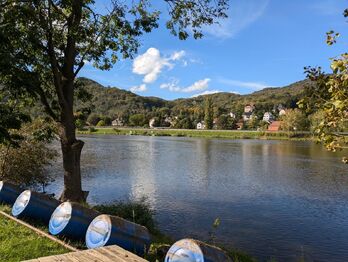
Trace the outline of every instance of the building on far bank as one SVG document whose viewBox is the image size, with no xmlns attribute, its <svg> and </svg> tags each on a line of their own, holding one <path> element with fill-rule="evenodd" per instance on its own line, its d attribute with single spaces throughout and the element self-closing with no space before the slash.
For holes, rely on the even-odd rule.
<svg viewBox="0 0 348 262">
<path fill-rule="evenodd" d="M 246 104 L 244 108 L 244 112 L 242 116 L 243 120 L 244 121 L 248 121 L 252 119 L 254 117 L 253 112 L 255 108 L 256 107 L 252 104 Z"/>
<path fill-rule="evenodd" d="M 154 128 L 155 126 L 156 119 L 155 118 L 151 118 L 149 121 L 149 126 L 150 128 Z"/>
<path fill-rule="evenodd" d="M 253 112 L 255 108 L 254 104 L 246 104 L 244 108 L 244 113 L 252 113 Z"/>
<path fill-rule="evenodd" d="M 285 109 L 281 109 L 280 111 L 279 109 L 279 116 L 281 116 L 286 114 L 286 110 Z"/>
<path fill-rule="evenodd" d="M 281 121 L 276 121 L 272 122 L 268 127 L 268 130 L 266 131 L 279 131 L 280 129 Z"/>
<path fill-rule="evenodd" d="M 274 118 L 273 114 L 269 112 L 265 112 L 263 116 L 263 121 L 265 121 L 269 123 L 273 121 L 274 119 Z"/>
<path fill-rule="evenodd" d="M 116 120 L 115 118 L 112 122 L 112 126 L 124 126 L 124 123 L 122 119 L 118 118 Z"/>
<path fill-rule="evenodd" d="M 196 126 L 196 129 L 205 129 L 205 126 L 204 121 L 200 121 L 202 122 L 198 122 Z"/>
</svg>

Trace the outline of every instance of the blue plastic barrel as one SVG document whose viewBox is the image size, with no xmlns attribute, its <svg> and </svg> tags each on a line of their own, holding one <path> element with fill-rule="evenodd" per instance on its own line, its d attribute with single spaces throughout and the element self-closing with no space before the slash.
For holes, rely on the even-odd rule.
<svg viewBox="0 0 348 262">
<path fill-rule="evenodd" d="M 19 195 L 14 204 L 12 208 L 12 215 L 19 218 L 26 217 L 38 220 L 48 224 L 49 221 L 52 214 L 56 208 L 61 202 L 57 200 L 46 195 L 42 194 L 29 190 L 25 190 Z"/>
<path fill-rule="evenodd" d="M 68 202 L 64 202 L 56 208 L 51 217 L 49 223 L 49 232 L 53 235 L 63 235 L 76 240 L 82 240 L 85 238 L 86 232 L 90 224 L 94 218 L 101 214 L 100 213 L 91 209 L 82 206 L 76 203 Z"/>
<path fill-rule="evenodd" d="M 202 242 L 197 240 L 191 239 L 183 239 L 178 241 L 172 245 L 167 253 L 165 258 L 165 262 L 231 262 L 233 261 L 223 250 L 219 248 Z"/>
<path fill-rule="evenodd" d="M 0 181 L 0 203 L 4 203 L 9 205 L 13 205 L 17 198 L 23 190 L 19 187 L 13 184 L 6 181 Z"/>
<path fill-rule="evenodd" d="M 86 245 L 89 249 L 110 245 L 117 245 L 129 251 L 137 254 L 143 256 L 148 250 L 151 243 L 151 238 L 149 233 L 146 227 L 142 226 L 126 220 L 119 217 L 106 215 L 100 215 L 93 220 L 90 224 L 87 231 L 86 236 Z"/>
</svg>

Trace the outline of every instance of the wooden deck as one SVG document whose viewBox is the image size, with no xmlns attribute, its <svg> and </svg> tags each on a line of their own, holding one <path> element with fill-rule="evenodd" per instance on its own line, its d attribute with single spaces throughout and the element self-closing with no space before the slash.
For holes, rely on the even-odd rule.
<svg viewBox="0 0 348 262">
<path fill-rule="evenodd" d="M 110 261 L 119 262 L 145 262 L 148 261 L 136 255 L 125 250 L 118 246 L 114 245 L 115 246 L 110 246 L 94 249 L 85 250 L 81 251 L 67 253 L 65 254 L 46 257 L 30 260 L 26 260 L 32 262 L 112 262 Z"/>
</svg>

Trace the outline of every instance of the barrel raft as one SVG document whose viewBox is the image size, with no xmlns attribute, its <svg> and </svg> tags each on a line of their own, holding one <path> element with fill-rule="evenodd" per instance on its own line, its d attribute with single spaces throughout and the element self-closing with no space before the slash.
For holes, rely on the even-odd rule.
<svg viewBox="0 0 348 262">
<path fill-rule="evenodd" d="M 126 220 L 119 217 L 106 215 L 100 215 L 93 220 L 90 224 L 87 231 L 86 236 L 86 245 L 89 249 L 94 248 L 111 245 L 117 245 L 129 251 L 137 254 L 142 256 L 147 252 L 151 243 L 151 239 L 150 235 L 148 231 L 145 227 L 132 222 Z"/>
<path fill-rule="evenodd" d="M 8 204 L 9 205 L 13 205 L 17 198 L 23 190 L 19 187 L 13 184 L 6 181 L 0 181 L 0 203 Z"/>
<path fill-rule="evenodd" d="M 14 204 L 12 208 L 12 215 L 19 218 L 26 217 L 38 220 L 48 224 L 52 214 L 57 207 L 61 202 L 55 199 L 39 193 L 29 190 L 25 190 L 19 195 Z"/>
<path fill-rule="evenodd" d="M 170 248 L 165 258 L 165 262 L 184 262 L 182 261 L 189 262 L 232 262 L 232 260 L 223 250 L 219 248 L 202 242 L 197 240 L 191 239 L 182 239 L 173 244 Z"/>
<path fill-rule="evenodd" d="M 100 213 L 91 209 L 85 207 L 76 203 L 68 202 L 64 202 L 56 208 L 51 217 L 49 223 L 49 232 L 53 235 L 63 235 L 76 240 L 84 240 L 88 227 L 95 217 L 101 214 Z"/>
</svg>

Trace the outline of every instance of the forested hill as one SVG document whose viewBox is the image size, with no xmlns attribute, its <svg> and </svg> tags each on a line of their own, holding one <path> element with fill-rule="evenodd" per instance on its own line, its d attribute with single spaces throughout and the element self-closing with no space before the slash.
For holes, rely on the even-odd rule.
<svg viewBox="0 0 348 262">
<path fill-rule="evenodd" d="M 253 103 L 260 112 L 271 110 L 276 106 L 280 104 L 287 108 L 292 108 L 296 106 L 296 102 L 300 99 L 303 93 L 305 85 L 311 83 L 307 80 L 300 81 L 285 87 L 273 88 L 268 88 L 246 95 L 239 95 L 232 93 L 220 93 L 184 99 L 178 99 L 170 101 L 155 97 L 146 97 L 140 96 L 128 91 L 113 87 L 105 87 L 94 81 L 86 78 L 79 78 L 84 84 L 86 89 L 92 96 L 91 101 L 86 104 L 77 103 L 77 109 L 86 106 L 91 106 L 93 114 L 94 113 L 114 118 L 118 117 L 127 118 L 133 114 L 142 114 L 149 115 L 164 108 L 170 115 L 177 115 L 181 112 L 185 111 L 191 114 L 202 112 L 204 105 L 204 100 L 206 96 L 211 98 L 213 106 L 221 113 L 227 113 L 231 111 L 237 113 L 241 113 L 246 103 Z"/>
</svg>

